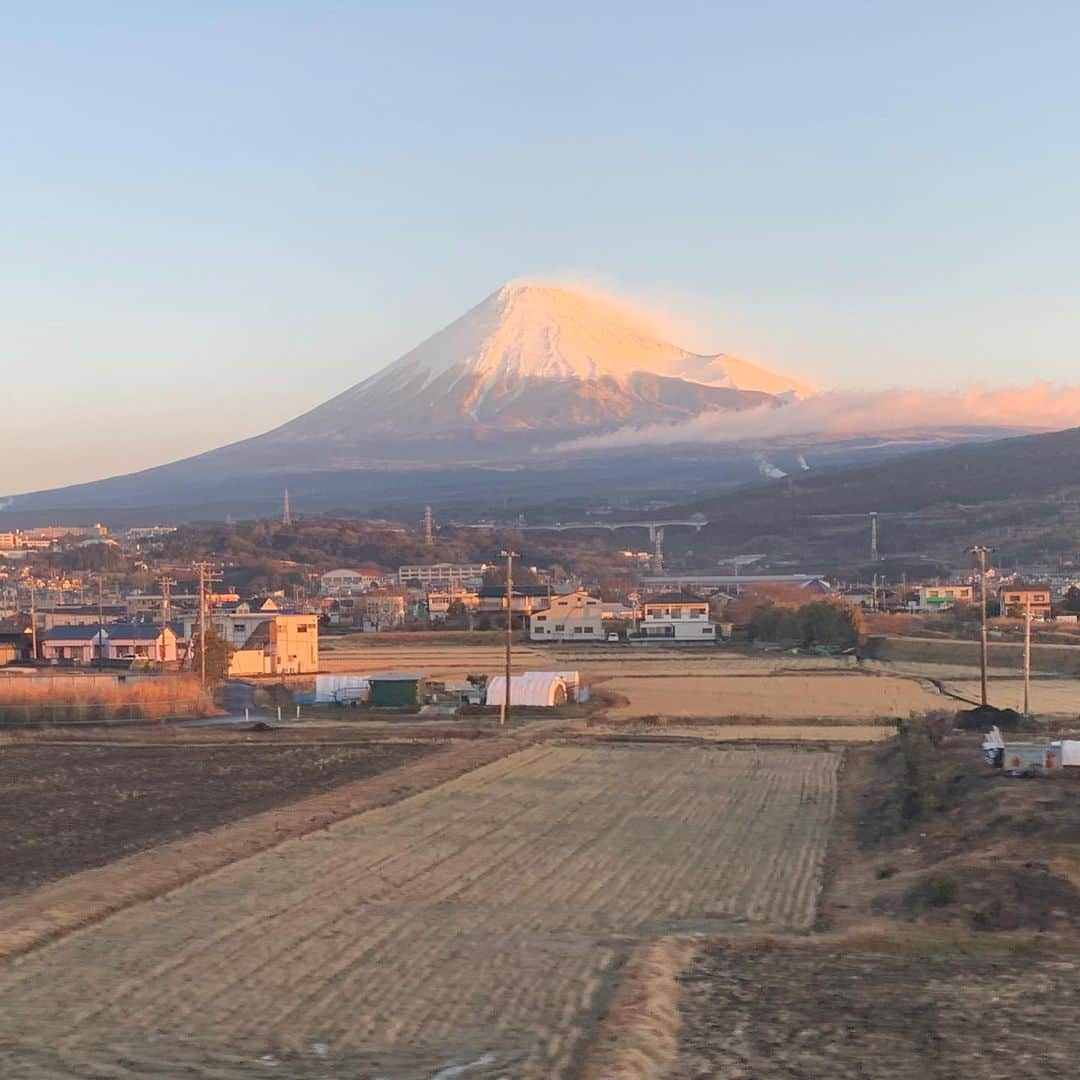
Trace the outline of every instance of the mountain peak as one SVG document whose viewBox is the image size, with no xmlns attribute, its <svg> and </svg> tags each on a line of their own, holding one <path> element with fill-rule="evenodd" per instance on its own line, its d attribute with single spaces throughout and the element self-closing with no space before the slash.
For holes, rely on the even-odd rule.
<svg viewBox="0 0 1080 1080">
<path fill-rule="evenodd" d="M 797 382 L 726 355 L 699 355 L 668 342 L 651 317 L 612 297 L 589 290 L 511 280 L 460 317 L 379 372 L 274 433 L 306 439 L 327 435 L 342 443 L 355 441 L 360 432 L 377 439 L 383 433 L 398 443 L 452 432 L 477 434 L 493 431 L 577 432 L 605 430 L 624 425 L 684 420 L 705 411 L 727 411 L 775 401 L 783 394 L 799 394 L 806 389 Z"/>
<path fill-rule="evenodd" d="M 630 376 L 641 373 L 696 382 L 709 386 L 803 396 L 812 391 L 805 384 L 723 354 L 699 355 L 666 341 L 654 319 L 620 300 L 589 290 L 517 280 L 505 284 L 460 318 L 360 386 L 405 374 L 411 378 L 422 371 L 428 384 L 452 369 L 497 380 L 542 379 L 625 382 Z"/>
</svg>

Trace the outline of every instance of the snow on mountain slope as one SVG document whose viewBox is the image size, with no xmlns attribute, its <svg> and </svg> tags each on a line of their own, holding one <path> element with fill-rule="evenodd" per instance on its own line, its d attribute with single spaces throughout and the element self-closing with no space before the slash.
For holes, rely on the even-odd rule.
<svg viewBox="0 0 1080 1080">
<path fill-rule="evenodd" d="M 379 372 L 277 431 L 291 435 L 355 432 L 359 416 L 368 430 L 392 431 L 407 439 L 419 423 L 423 434 L 478 426 L 506 430 L 593 427 L 617 424 L 674 421 L 707 412 L 747 408 L 784 395 L 801 395 L 807 388 L 796 381 L 724 355 L 698 356 L 661 339 L 646 317 L 609 298 L 560 287 L 510 284 L 495 292 L 463 316 Z"/>
</svg>

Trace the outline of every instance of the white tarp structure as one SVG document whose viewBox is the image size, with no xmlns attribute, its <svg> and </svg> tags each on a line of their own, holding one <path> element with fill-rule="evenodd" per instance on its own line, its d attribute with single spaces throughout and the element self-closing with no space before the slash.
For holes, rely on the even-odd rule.
<svg viewBox="0 0 1080 1080">
<path fill-rule="evenodd" d="M 581 685 L 580 674 L 578 670 L 561 670 L 557 671 L 535 672 L 524 672 L 525 675 L 557 676 L 562 679 L 565 685 L 568 699 L 574 701 L 578 700 L 578 696 Z M 514 687 L 512 687 L 512 705 Z"/>
<path fill-rule="evenodd" d="M 1063 740 L 1061 743 L 1061 764 L 1064 766 L 1076 766 L 1080 767 L 1080 740 Z"/>
<path fill-rule="evenodd" d="M 340 703 L 357 701 L 364 697 L 371 687 L 367 676 L 334 674 L 336 675 L 317 675 L 315 685 L 315 703 Z"/>
<path fill-rule="evenodd" d="M 558 673 L 548 672 L 530 672 L 511 676 L 510 697 L 511 708 L 517 706 L 554 707 L 565 703 L 567 699 L 567 688 L 563 678 Z M 486 702 L 488 706 L 503 706 L 506 694 L 506 676 L 498 675 L 488 679 Z"/>
</svg>

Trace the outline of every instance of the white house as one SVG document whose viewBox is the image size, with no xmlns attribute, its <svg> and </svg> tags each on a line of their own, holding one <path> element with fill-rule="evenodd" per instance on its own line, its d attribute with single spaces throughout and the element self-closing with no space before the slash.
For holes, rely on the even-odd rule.
<svg viewBox="0 0 1080 1080">
<path fill-rule="evenodd" d="M 551 596 L 549 608 L 530 616 L 530 639 L 534 641 L 603 641 L 605 636 L 603 623 L 604 617 L 604 606 L 601 601 L 590 596 L 582 590 L 571 594 Z"/>
<path fill-rule="evenodd" d="M 709 606 L 706 600 L 677 593 L 654 596 L 643 603 L 639 635 L 645 638 L 700 642 L 716 641 L 717 637 L 717 626 L 709 620 Z"/>
</svg>

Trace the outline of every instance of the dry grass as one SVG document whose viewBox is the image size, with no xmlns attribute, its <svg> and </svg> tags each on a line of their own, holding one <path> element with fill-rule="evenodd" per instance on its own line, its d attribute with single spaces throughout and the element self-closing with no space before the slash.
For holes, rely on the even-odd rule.
<svg viewBox="0 0 1080 1080">
<path fill-rule="evenodd" d="M 681 1025 L 679 977 L 687 968 L 701 944 L 687 938 L 669 938 L 648 943 L 638 948 L 625 965 L 611 1006 L 592 1046 L 581 1074 L 584 1080 L 659 1080 L 677 1057 Z"/>
<path fill-rule="evenodd" d="M 703 717 L 739 719 L 758 718 L 773 720 L 856 720 L 866 723 L 878 718 L 904 717 L 911 713 L 940 707 L 948 701 L 935 690 L 913 679 L 845 672 L 798 675 L 776 674 L 759 676 L 691 676 L 677 679 L 616 677 L 604 684 L 605 690 L 625 698 L 628 703 L 610 710 L 613 719 L 647 716 L 676 718 Z"/>
<path fill-rule="evenodd" d="M 42 1052 L 64 1057 L 36 1076 L 107 1075 L 122 1055 L 129 1074 L 244 1076 L 262 1056 L 323 1044 L 335 1058 L 300 1075 L 431 1077 L 485 1059 L 469 1076 L 549 1079 L 572 1076 L 611 977 L 632 940 L 717 930 L 733 924 L 796 930 L 812 925 L 835 794 L 837 756 L 819 752 L 678 747 L 551 746 L 533 745 L 392 806 L 371 810 L 223 868 L 171 893 L 166 904 L 138 904 L 0 969 L 0 1009 L 14 1038 L 0 1046 L 0 1074 L 13 1075 Z M 665 1042 L 663 992 L 650 998 L 656 1044 Z M 657 956 L 651 966 L 659 984 L 670 986 L 676 966 Z M 219 1050 L 244 1058 L 230 1069 L 204 1067 Z M 633 1049 L 647 1058 L 648 1042 Z"/>
<path fill-rule="evenodd" d="M 131 682 L 102 685 L 95 680 L 88 680 L 84 686 L 67 679 L 59 686 L 48 686 L 28 680 L 12 678 L 0 681 L 0 721 L 19 722 L 44 722 L 101 721 L 128 719 L 157 719 L 176 716 L 208 716 L 216 712 L 212 700 L 194 677 L 180 676 L 136 680 Z"/>
</svg>

